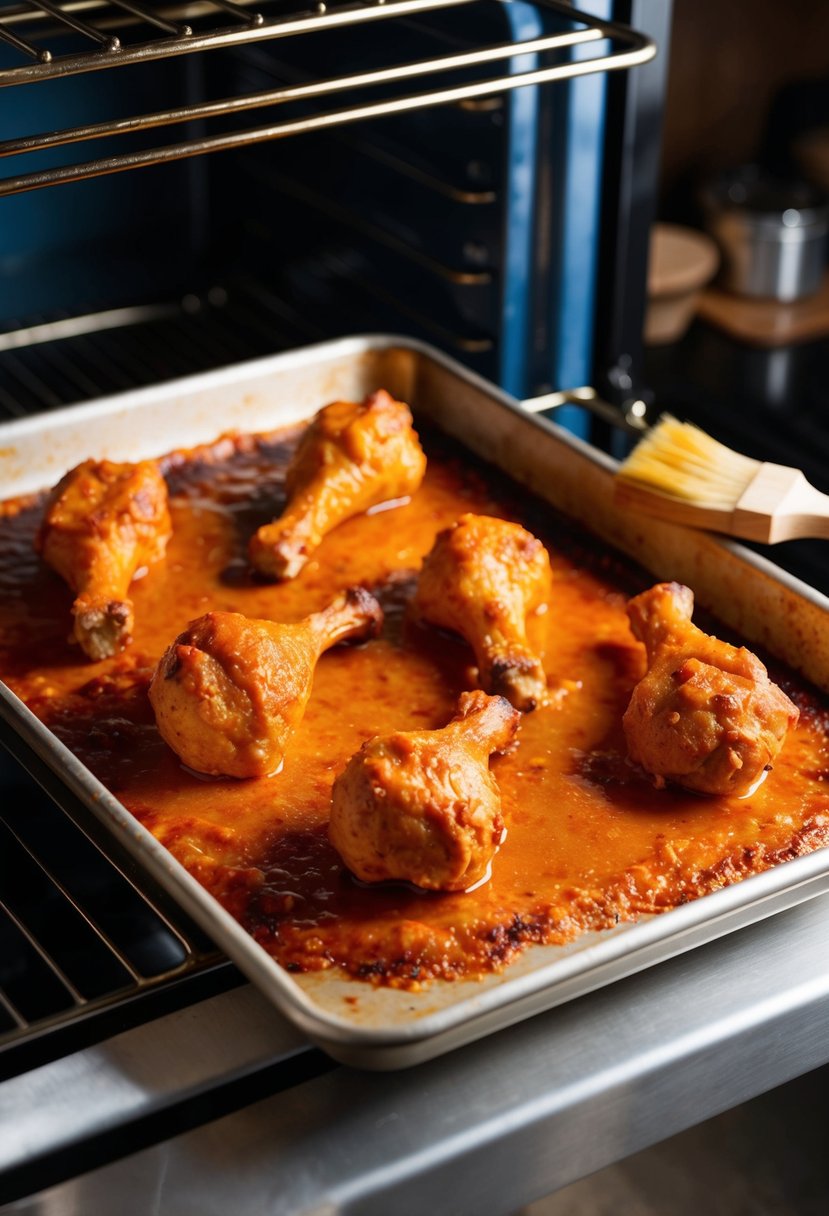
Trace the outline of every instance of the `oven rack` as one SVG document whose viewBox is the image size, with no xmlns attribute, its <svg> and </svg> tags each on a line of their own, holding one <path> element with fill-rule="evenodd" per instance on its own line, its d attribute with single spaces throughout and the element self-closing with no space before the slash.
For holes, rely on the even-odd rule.
<svg viewBox="0 0 829 1216">
<path fill-rule="evenodd" d="M 124 1029 L 240 984 L 241 976 L 202 931 L 158 888 L 152 887 L 82 806 L 21 741 L 0 723 L 0 780 L 3 794 L 0 819 L 0 1079 L 12 1076 Z M 31 776 L 8 761 L 3 744 L 25 764 Z"/>
<path fill-rule="evenodd" d="M 487 0 L 320 0 L 312 8 L 287 9 L 285 0 L 269 0 L 254 11 L 251 0 L 200 0 L 195 5 L 151 7 L 142 0 L 29 0 L 0 9 L 0 38 L 14 62 L 0 68 L 0 86 L 60 80 L 68 76 L 282 39 L 301 39 L 306 53 L 309 39 L 383 21 L 382 62 L 340 75 L 296 80 L 290 70 L 279 86 L 145 113 L 17 136 L 0 142 L 0 157 L 20 157 L 78 144 L 88 156 L 99 141 L 116 137 L 123 141 L 145 132 L 194 122 L 198 128 L 165 145 L 120 150 L 88 160 L 50 165 L 0 178 L 0 196 L 246 146 L 366 119 L 486 98 L 521 87 L 635 66 L 651 60 L 657 51 L 653 40 L 624 26 L 585 15 L 561 0 L 527 0 L 527 6 L 537 10 L 545 32 L 534 38 L 470 45 L 470 37 L 479 24 L 472 11 L 462 48 L 410 62 L 405 55 L 411 19 L 434 10 L 493 8 Z M 266 110 L 259 126 L 236 125 L 239 116 Z M 206 135 L 204 125 L 218 120 L 222 129 Z M 62 55 L 60 49 L 67 34 L 73 47 Z M 212 23 L 229 15 L 236 20 L 230 25 Z M 157 35 L 146 41 L 147 27 Z M 125 31 L 138 34 L 132 43 Z"/>
</svg>

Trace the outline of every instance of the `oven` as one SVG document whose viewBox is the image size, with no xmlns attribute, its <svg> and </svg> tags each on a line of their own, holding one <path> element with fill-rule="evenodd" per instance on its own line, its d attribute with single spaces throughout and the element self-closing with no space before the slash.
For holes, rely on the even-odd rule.
<svg viewBox="0 0 829 1216">
<path fill-rule="evenodd" d="M 537 398 L 573 431 L 620 456 L 651 403 L 655 384 L 712 429 L 705 340 L 691 335 L 688 378 L 642 349 L 649 228 L 655 214 L 671 13 L 669 0 L 593 0 L 579 9 L 546 0 L 378 0 L 374 3 L 207 0 L 161 6 L 146 0 L 37 0 L 0 9 L 0 153 L 0 418 L 11 419 L 357 332 L 394 332 L 429 341 L 520 399 Z M 0 762 L 0 1031 L 2 1046 L 0 1201 L 21 1212 L 220 1213 L 506 1212 L 826 1061 L 829 979 L 814 973 L 815 952 L 828 947 L 821 898 L 623 982 L 623 993 L 597 993 L 399 1076 L 370 1076 L 336 1064 L 285 1022 L 28 749 L 3 728 Z M 791 563 L 819 587 L 826 571 L 813 548 L 798 547 Z M 773 959 L 777 1002 L 754 960 Z"/>
</svg>

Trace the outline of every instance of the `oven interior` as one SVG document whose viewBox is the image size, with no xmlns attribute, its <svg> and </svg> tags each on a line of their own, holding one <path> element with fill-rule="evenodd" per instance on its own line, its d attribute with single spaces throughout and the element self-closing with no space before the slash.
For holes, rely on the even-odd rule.
<svg viewBox="0 0 829 1216">
<path fill-rule="evenodd" d="M 155 11 L 138 5 L 95 0 L 82 8 L 10 5 L 1 12 L 0 38 L 21 40 L 28 48 L 0 42 L 0 76 L 14 102 L 0 119 L 4 174 L 0 191 L 0 412 L 9 417 L 346 333 L 382 330 L 426 338 L 519 395 L 592 383 L 602 192 L 611 173 L 604 145 L 620 143 L 621 98 L 634 74 L 615 71 L 650 54 L 646 39 L 609 37 L 602 20 L 577 19 L 567 4 L 453 0 L 318 4 L 309 11 L 278 0 L 258 10 L 226 0 L 166 8 L 163 29 Z M 611 16 L 614 6 L 602 0 L 592 6 L 598 18 Z"/>
</svg>

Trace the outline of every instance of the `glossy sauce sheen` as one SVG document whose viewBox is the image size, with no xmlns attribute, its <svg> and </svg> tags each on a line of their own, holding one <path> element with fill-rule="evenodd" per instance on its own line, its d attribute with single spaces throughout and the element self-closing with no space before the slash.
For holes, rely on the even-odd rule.
<svg viewBox="0 0 829 1216">
<path fill-rule="evenodd" d="M 450 978 L 498 969 L 528 942 L 563 943 L 580 933 L 672 906 L 829 842 L 827 705 L 793 677 L 771 670 L 801 709 L 801 718 L 765 784 L 747 800 L 705 799 L 673 789 L 658 791 L 627 761 L 620 720 L 634 684 L 644 672 L 644 653 L 627 626 L 625 601 L 652 580 L 600 547 L 500 475 L 436 439 L 426 443 L 430 463 L 423 486 L 409 504 L 351 520 L 331 534 L 295 581 L 277 586 L 257 582 L 244 558 L 251 531 L 281 509 L 283 477 L 298 431 L 262 439 L 231 439 L 162 461 L 170 486 L 174 533 L 166 559 L 133 584 L 135 643 L 120 657 L 93 665 L 69 642 L 71 593 L 32 551 L 44 500 L 23 500 L 0 507 L 0 674 L 31 708 L 280 962 L 293 971 L 337 967 L 375 982 L 416 987 L 430 977 Z M 385 731 L 439 728 L 451 718 L 459 692 L 474 685 L 472 651 L 460 640 L 412 623 L 405 614 L 420 564 L 437 532 L 468 510 L 519 520 L 544 541 L 551 555 L 556 590 L 548 611 L 530 620 L 530 639 L 544 654 L 551 704 L 523 717 L 515 750 L 491 761 L 501 789 L 508 834 L 494 861 L 492 879 L 470 894 L 426 894 L 401 886 L 362 888 L 346 872 L 326 837 L 331 781 L 365 739 Z M 341 589 L 359 582 L 376 591 L 387 613 L 383 635 L 363 646 L 335 648 L 320 659 L 308 708 L 278 776 L 260 780 L 206 779 L 187 771 L 159 737 L 146 694 L 152 670 L 163 650 L 190 620 L 213 608 L 290 622 L 324 606 Z"/>
</svg>

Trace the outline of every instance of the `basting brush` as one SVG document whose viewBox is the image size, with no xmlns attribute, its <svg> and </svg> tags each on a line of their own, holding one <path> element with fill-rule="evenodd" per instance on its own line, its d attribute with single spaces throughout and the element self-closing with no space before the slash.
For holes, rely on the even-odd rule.
<svg viewBox="0 0 829 1216">
<path fill-rule="evenodd" d="M 772 544 L 795 538 L 829 537 L 829 496 L 816 490 L 799 470 L 777 464 L 757 461 L 731 450 L 695 426 L 664 415 L 617 471 L 616 503 L 686 526 L 708 529 L 757 542 Z"/>
</svg>

